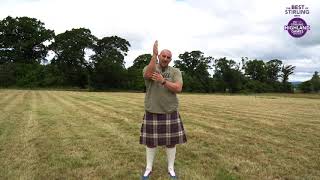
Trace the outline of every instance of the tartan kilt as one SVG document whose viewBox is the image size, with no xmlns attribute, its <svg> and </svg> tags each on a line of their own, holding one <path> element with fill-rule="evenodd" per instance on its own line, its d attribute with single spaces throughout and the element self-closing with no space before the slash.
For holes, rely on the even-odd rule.
<svg viewBox="0 0 320 180">
<path fill-rule="evenodd" d="M 182 121 L 181 120 L 180 114 L 176 111 L 171 113 L 165 114 L 161 114 L 151 113 L 146 111 L 143 120 L 142 127 L 141 125 L 140 143 L 145 145 L 152 146 L 173 145 L 185 143 L 187 140 L 185 132 Z"/>
</svg>

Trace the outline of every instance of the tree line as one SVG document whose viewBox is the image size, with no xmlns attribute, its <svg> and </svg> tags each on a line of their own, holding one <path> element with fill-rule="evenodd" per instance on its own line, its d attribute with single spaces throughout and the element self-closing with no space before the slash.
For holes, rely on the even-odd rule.
<svg viewBox="0 0 320 180">
<path fill-rule="evenodd" d="M 89 29 L 83 28 L 75 28 L 56 35 L 53 30 L 48 29 L 44 27 L 44 23 L 34 18 L 26 17 L 18 17 L 14 18 L 9 16 L 0 21 L 0 87 L 29 87 L 33 88 L 38 87 L 59 88 L 82 88 L 94 90 L 133 90 L 142 91 L 145 89 L 144 82 L 142 75 L 142 70 L 149 62 L 151 58 L 151 54 L 142 54 L 135 59 L 131 67 L 126 68 L 124 58 L 127 54 L 131 45 L 126 39 L 116 36 L 104 37 L 100 39 L 94 36 Z M 242 62 L 238 63 L 232 59 L 207 57 L 201 50 L 181 53 L 178 60 L 174 60 L 174 66 L 180 69 L 183 73 L 184 91 L 191 92 L 228 92 L 232 93 L 245 92 L 293 92 L 294 86 L 288 80 L 290 75 L 294 73 L 295 66 L 283 64 L 281 60 L 275 59 L 267 61 L 254 59 L 242 58 Z M 311 80 L 302 83 L 299 87 L 303 92 L 316 92 L 320 90 L 320 78 L 316 71 Z M 48 63 L 48 53 L 54 53 L 54 57 Z M 91 55 L 86 57 L 89 51 Z"/>
</svg>

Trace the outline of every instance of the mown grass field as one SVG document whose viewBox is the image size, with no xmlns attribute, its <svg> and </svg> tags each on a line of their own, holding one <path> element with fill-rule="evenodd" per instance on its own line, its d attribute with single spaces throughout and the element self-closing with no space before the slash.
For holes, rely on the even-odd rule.
<svg viewBox="0 0 320 180">
<path fill-rule="evenodd" d="M 144 93 L 71 92 L 67 91 L 0 90 L 0 179 L 113 179 L 130 180 L 139 179 L 145 167 L 145 147 L 139 144 L 139 134 L 143 112 Z M 311 95 L 303 96 L 270 94 L 257 96 L 180 94 L 180 111 L 186 131 L 188 140 L 187 144 L 177 146 L 176 170 L 181 180 L 244 179 L 320 179 L 320 95 Z M 165 149 L 159 148 L 155 159 L 154 168 L 151 180 L 168 179 L 166 171 L 167 167 Z"/>
</svg>

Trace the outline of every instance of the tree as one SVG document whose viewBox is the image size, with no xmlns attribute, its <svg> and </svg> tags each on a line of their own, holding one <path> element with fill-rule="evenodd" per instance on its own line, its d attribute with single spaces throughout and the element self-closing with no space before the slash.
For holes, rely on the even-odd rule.
<svg viewBox="0 0 320 180">
<path fill-rule="evenodd" d="M 212 90 L 210 78 L 210 73 L 209 75 L 208 69 L 211 69 L 210 64 L 213 60 L 213 58 L 211 57 L 205 57 L 201 51 L 193 51 L 191 52 L 186 52 L 182 54 L 179 55 L 180 60 L 175 60 L 174 63 L 174 67 L 176 67 L 180 69 L 183 73 L 184 85 L 184 89 L 191 90 L 189 91 L 207 92 L 211 92 Z"/>
<path fill-rule="evenodd" d="M 224 92 L 228 91 L 232 93 L 240 91 L 241 89 L 243 77 L 240 68 L 239 64 L 232 60 L 228 60 L 224 57 L 225 58 L 215 59 L 214 65 L 215 69 L 214 74 L 214 80 L 217 84 L 217 89 Z"/>
<path fill-rule="evenodd" d="M 283 65 L 281 70 L 282 74 L 281 76 L 282 78 L 282 83 L 287 83 L 290 75 L 294 73 L 295 66 L 289 65 Z"/>
<path fill-rule="evenodd" d="M 0 86 L 25 86 L 32 87 L 41 85 L 41 82 L 40 82 L 44 75 L 42 72 L 43 68 L 40 64 L 41 61 L 45 59 L 48 51 L 48 47 L 44 43 L 51 40 L 54 36 L 54 32 L 45 28 L 44 23 L 34 18 L 22 17 L 13 18 L 9 16 L 4 19 L 0 21 Z"/>
<path fill-rule="evenodd" d="M 298 87 L 302 92 L 306 93 L 308 93 L 312 92 L 312 83 L 309 81 L 311 80 L 303 82 L 301 84 L 300 83 Z"/>
<path fill-rule="evenodd" d="M 15 65 L 14 63 L 7 63 L 5 64 L 0 64 L 0 87 L 5 87 L 14 86 L 16 83 L 16 79 L 15 74 L 16 70 Z"/>
<path fill-rule="evenodd" d="M 268 83 L 273 83 L 277 82 L 280 76 L 281 69 L 282 65 L 282 61 L 281 61 L 277 59 L 274 59 L 269 61 L 265 64 L 266 70 L 266 79 Z"/>
<path fill-rule="evenodd" d="M 97 44 L 92 47 L 95 53 L 92 57 L 92 64 L 93 70 L 90 78 L 90 82 L 93 88 L 101 89 L 110 88 L 124 88 L 126 84 L 126 70 L 124 66 L 124 58 L 129 50 L 130 44 L 127 40 L 117 36 L 113 36 L 109 37 L 105 37 L 97 41 Z"/>
<path fill-rule="evenodd" d="M 145 85 L 143 75 L 143 68 L 148 65 L 152 56 L 151 54 L 144 54 L 139 56 L 133 61 L 133 65 L 132 66 L 128 68 L 128 86 L 130 89 L 139 90 L 145 90 Z"/>
<path fill-rule="evenodd" d="M 319 92 L 320 90 L 320 79 L 319 75 L 317 71 L 315 71 L 310 81 L 311 84 L 311 88 L 313 92 Z"/>
<path fill-rule="evenodd" d="M 283 90 L 281 91 L 286 92 L 293 92 L 293 88 L 292 84 L 288 82 L 289 76 L 294 73 L 295 66 L 289 65 L 283 65 L 282 68 L 282 82 Z"/>
<path fill-rule="evenodd" d="M 49 48 L 45 46 L 44 42 L 52 40 L 54 36 L 54 31 L 46 29 L 44 23 L 34 18 L 22 17 L 13 18 L 9 16 L 8 17 L 0 21 L 0 64 L 12 62 L 27 63 L 40 63 L 46 56 Z"/>
<path fill-rule="evenodd" d="M 252 80 L 263 82 L 267 81 L 266 80 L 266 71 L 265 64 L 262 60 L 258 60 L 254 59 L 256 60 L 250 60 L 246 62 L 245 61 L 244 68 L 246 77 L 247 76 Z"/>
<path fill-rule="evenodd" d="M 54 58 L 51 62 L 53 64 L 57 67 L 62 75 L 63 79 L 63 85 L 74 86 L 84 88 L 88 83 L 88 71 L 89 65 L 85 58 L 85 50 L 92 48 L 93 44 L 95 43 L 96 39 L 91 33 L 89 29 L 80 28 L 78 29 L 73 29 L 60 34 L 55 37 L 55 41 L 50 47 L 56 54 Z"/>
</svg>

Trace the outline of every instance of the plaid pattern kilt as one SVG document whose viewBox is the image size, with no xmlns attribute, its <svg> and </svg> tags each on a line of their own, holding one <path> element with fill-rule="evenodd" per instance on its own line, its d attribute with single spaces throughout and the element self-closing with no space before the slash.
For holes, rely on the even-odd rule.
<svg viewBox="0 0 320 180">
<path fill-rule="evenodd" d="M 171 113 L 165 114 L 161 114 L 151 113 L 146 111 L 144 116 L 143 121 L 141 128 L 140 140 L 140 144 L 144 144 L 149 146 L 153 146 L 172 145 L 185 143 L 187 141 L 182 121 L 181 121 L 179 113 L 176 111 Z"/>
</svg>

